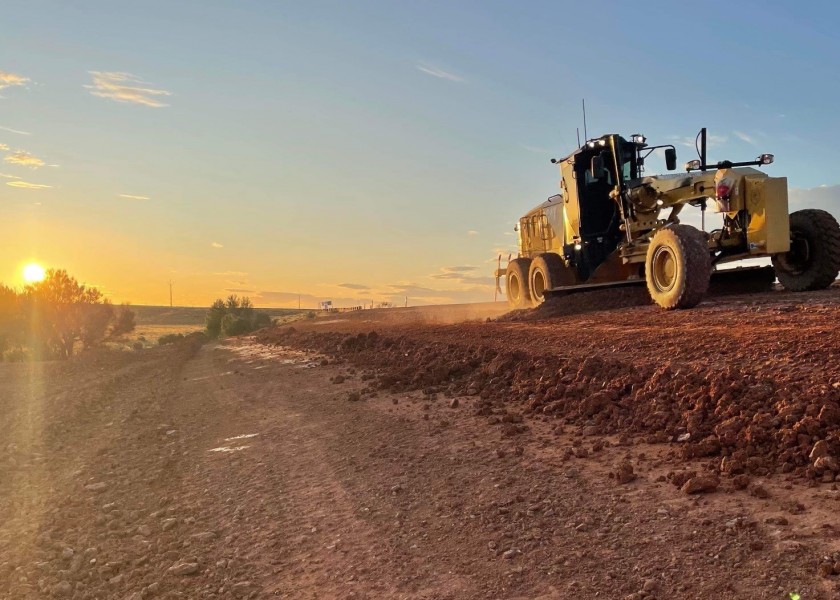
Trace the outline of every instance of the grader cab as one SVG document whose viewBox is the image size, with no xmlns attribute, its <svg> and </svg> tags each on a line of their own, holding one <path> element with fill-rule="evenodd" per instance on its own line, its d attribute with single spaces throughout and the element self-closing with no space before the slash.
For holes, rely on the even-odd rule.
<svg viewBox="0 0 840 600">
<path fill-rule="evenodd" d="M 787 180 L 783 177 L 770 177 L 756 168 L 773 162 L 773 155 L 763 154 L 753 161 L 706 163 L 706 129 L 700 131 L 700 159 L 685 163 L 685 173 L 644 176 L 644 160 L 657 149 L 663 153 L 668 171 L 676 169 L 676 149 L 671 145 L 649 147 L 643 135 L 632 135 L 629 141 L 614 133 L 593 139 L 565 158 L 551 160 L 560 167 L 560 192 L 523 216 L 517 225 L 519 256 L 495 272 L 498 281 L 504 276 L 509 305 L 523 309 L 543 302 L 547 297 L 590 288 L 645 284 L 654 302 L 665 309 L 691 308 L 701 301 L 720 265 L 750 258 L 769 257 L 782 286 L 795 291 L 828 288 L 840 272 L 840 225 L 829 212 L 809 208 L 788 215 Z M 688 205 L 701 210 L 702 228 L 680 223 L 679 214 Z M 722 216 L 720 227 L 705 232 L 706 210 Z"/>
</svg>

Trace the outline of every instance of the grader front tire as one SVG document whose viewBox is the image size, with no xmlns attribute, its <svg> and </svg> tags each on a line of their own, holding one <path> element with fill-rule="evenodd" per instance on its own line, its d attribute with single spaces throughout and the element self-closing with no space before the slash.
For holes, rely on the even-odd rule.
<svg viewBox="0 0 840 600">
<path fill-rule="evenodd" d="M 785 289 L 793 291 L 803 291 L 825 289 L 833 283 L 840 272 L 840 226 L 835 218 L 828 212 L 817 209 L 805 209 L 794 212 L 790 216 L 791 247 L 787 253 L 773 255 L 771 259 L 778 279 Z"/>
<path fill-rule="evenodd" d="M 646 276 L 647 288 L 653 301 L 661 307 L 669 310 L 695 307 L 702 299 L 708 289 L 712 270 L 711 258 L 705 236 L 696 228 L 686 225 L 675 225 L 657 231 L 650 243 L 646 258 Z"/>
</svg>

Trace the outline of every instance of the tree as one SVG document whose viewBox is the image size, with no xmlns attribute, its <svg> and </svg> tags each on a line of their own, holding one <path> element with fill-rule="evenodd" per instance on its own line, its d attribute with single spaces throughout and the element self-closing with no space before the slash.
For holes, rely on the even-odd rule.
<svg viewBox="0 0 840 600">
<path fill-rule="evenodd" d="M 20 304 L 17 293 L 12 289 L 4 285 L 0 284 L 0 360 L 2 360 L 3 353 L 14 344 L 22 342 L 23 325 L 23 321 L 20 314 Z"/>
<path fill-rule="evenodd" d="M 82 317 L 79 338 L 86 349 L 96 345 L 105 338 L 110 324 L 114 319 L 114 309 L 112 304 L 107 300 L 102 303 L 96 304 L 92 304 L 82 307 L 81 314 Z"/>
<path fill-rule="evenodd" d="M 135 313 L 130 309 L 128 304 L 122 304 L 116 311 L 114 317 L 110 335 L 114 337 L 131 333 L 136 328 Z"/>
<path fill-rule="evenodd" d="M 247 319 L 239 315 L 232 313 L 227 313 L 222 320 L 222 334 L 225 336 L 234 336 L 243 334 L 251 331 L 251 322 Z"/>
<path fill-rule="evenodd" d="M 113 307 L 105 302 L 102 294 L 98 289 L 80 284 L 64 270 L 49 269 L 43 281 L 26 286 L 21 297 L 23 313 L 29 324 L 30 346 L 40 355 L 49 355 L 67 359 L 72 356 L 76 342 L 82 341 L 86 348 L 98 343 L 104 336 L 113 314 Z"/>
<path fill-rule="evenodd" d="M 205 318 L 207 334 L 211 337 L 216 338 L 221 334 L 221 328 L 222 320 L 226 314 L 227 310 L 225 302 L 218 298 L 211 306 Z"/>
<path fill-rule="evenodd" d="M 212 304 L 206 316 L 206 326 L 207 334 L 212 337 L 240 335 L 271 324 L 271 318 L 265 313 L 256 311 L 252 302 L 248 297 L 239 298 L 235 295 L 230 295 L 226 300 L 218 299 Z"/>
</svg>

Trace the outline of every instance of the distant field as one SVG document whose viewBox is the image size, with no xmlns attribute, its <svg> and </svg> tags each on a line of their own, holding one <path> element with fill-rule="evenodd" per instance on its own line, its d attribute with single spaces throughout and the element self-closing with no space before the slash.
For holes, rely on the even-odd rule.
<svg viewBox="0 0 840 600">
<path fill-rule="evenodd" d="M 139 329 L 141 325 L 192 326 L 203 328 L 208 307 L 179 307 L 132 305 L 131 309 L 136 313 L 136 321 Z M 258 308 L 259 311 L 268 313 L 273 318 L 289 317 L 307 313 L 308 310 L 273 308 Z"/>
<path fill-rule="evenodd" d="M 179 307 L 132 305 L 131 309 L 135 312 L 137 325 L 135 330 L 130 334 L 111 344 L 115 347 L 129 348 L 138 341 L 144 346 L 156 345 L 160 337 L 170 334 L 187 334 L 192 332 L 205 330 L 205 316 L 208 309 L 203 307 Z M 274 319 L 284 322 L 298 319 L 310 311 L 306 310 L 267 308 L 258 310 L 267 313 Z"/>
</svg>

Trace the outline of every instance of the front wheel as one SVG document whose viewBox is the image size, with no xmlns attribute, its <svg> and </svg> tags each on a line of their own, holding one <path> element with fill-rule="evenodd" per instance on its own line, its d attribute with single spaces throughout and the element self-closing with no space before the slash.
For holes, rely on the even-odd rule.
<svg viewBox="0 0 840 600">
<path fill-rule="evenodd" d="M 509 262 L 507 267 L 506 284 L 506 295 L 509 306 L 514 309 L 520 309 L 532 307 L 532 302 L 528 276 L 531 263 L 531 259 L 525 258 L 518 258 Z"/>
<path fill-rule="evenodd" d="M 653 301 L 661 307 L 667 309 L 681 309 L 690 308 L 700 303 L 708 288 L 712 269 L 711 258 L 706 239 L 703 233 L 691 226 L 678 224 L 657 231 L 651 241 L 647 251 L 645 269 L 647 288 Z"/>
<path fill-rule="evenodd" d="M 559 255 L 552 253 L 543 253 L 534 258 L 530 266 L 528 278 L 531 295 L 533 299 L 534 304 L 540 304 L 545 301 L 545 291 L 562 285 L 564 278 L 565 265 Z"/>
<path fill-rule="evenodd" d="M 834 282 L 840 272 L 840 226 L 835 218 L 828 212 L 817 209 L 804 209 L 790 214 L 790 226 L 791 244 L 788 252 L 774 255 L 771 258 L 777 277 L 784 288 L 793 291 L 817 290 L 826 288 Z"/>
</svg>

